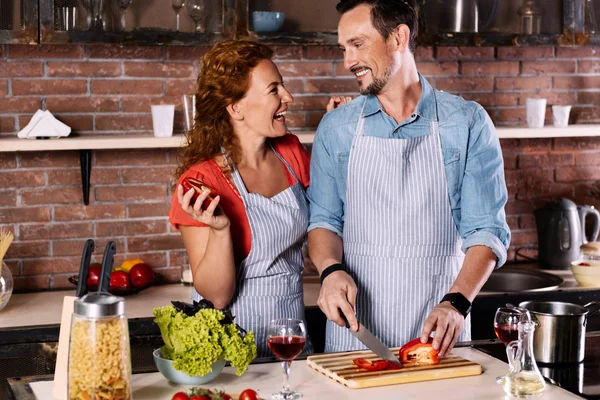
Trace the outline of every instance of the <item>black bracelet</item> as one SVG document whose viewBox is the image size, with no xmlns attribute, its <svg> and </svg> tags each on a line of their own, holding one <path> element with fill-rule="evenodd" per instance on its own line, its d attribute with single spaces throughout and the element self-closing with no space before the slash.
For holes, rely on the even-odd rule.
<svg viewBox="0 0 600 400">
<path fill-rule="evenodd" d="M 324 269 L 320 276 L 320 280 L 321 284 L 322 284 L 325 278 L 332 273 L 338 271 L 345 271 L 345 270 L 344 266 L 340 263 L 336 263 Z"/>
</svg>

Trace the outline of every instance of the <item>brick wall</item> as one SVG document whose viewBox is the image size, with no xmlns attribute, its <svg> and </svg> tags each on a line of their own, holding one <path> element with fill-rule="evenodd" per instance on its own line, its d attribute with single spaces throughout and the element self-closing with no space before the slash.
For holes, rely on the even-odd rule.
<svg viewBox="0 0 600 400">
<path fill-rule="evenodd" d="M 176 161 L 176 150 L 93 151 L 90 205 L 85 207 L 82 202 L 78 151 L 0 153 L 0 223 L 17 234 L 6 260 L 14 275 L 18 291 L 70 288 L 67 277 L 77 271 L 84 241 L 88 238 L 96 239 L 98 257 L 109 238 L 117 243 L 117 264 L 127 257 L 140 256 L 170 280 L 177 280 L 186 258 L 179 235 L 167 222 L 169 183 Z M 180 95 L 194 92 L 199 58 L 207 48 L 171 47 L 139 47 L 59 45 L 47 46 L 0 45 L 0 139 L 13 136 L 26 125 L 34 112 L 44 106 L 80 134 L 152 133 L 150 104 L 180 103 Z M 525 118 L 524 100 L 529 96 L 547 97 L 549 104 L 573 104 L 571 123 L 598 123 L 600 119 L 600 59 L 597 48 L 510 47 L 496 48 L 469 48 L 442 47 L 418 49 L 419 69 L 435 87 L 481 102 L 498 126 L 523 125 Z M 520 260 L 515 251 L 535 258 L 536 231 L 532 210 L 555 196 L 567 196 L 579 203 L 600 206 L 600 142 L 599 138 L 502 140 L 510 200 L 506 211 L 514 235 L 509 260 Z M 277 63 L 295 100 L 286 119 L 292 129 L 316 128 L 331 92 L 355 94 L 356 82 L 344 71 L 340 52 L 336 47 L 318 46 L 275 46 Z M 183 130 L 180 112 L 176 116 L 176 130 Z"/>
</svg>

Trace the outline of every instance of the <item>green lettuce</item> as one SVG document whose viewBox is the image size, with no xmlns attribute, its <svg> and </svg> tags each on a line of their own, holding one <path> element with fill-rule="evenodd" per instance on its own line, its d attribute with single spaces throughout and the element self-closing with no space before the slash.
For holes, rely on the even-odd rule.
<svg viewBox="0 0 600 400">
<path fill-rule="evenodd" d="M 193 315 L 187 315 L 171 305 L 153 309 L 154 322 L 159 326 L 164 343 L 161 349 L 163 357 L 172 360 L 174 368 L 191 376 L 205 375 L 212 371 L 212 364 L 219 359 L 228 360 L 237 370 L 237 376 L 242 375 L 252 360 L 256 357 L 257 351 L 252 330 L 242 336 L 235 323 L 223 323 L 226 314 L 218 310 L 207 308 L 201 309 Z"/>
</svg>

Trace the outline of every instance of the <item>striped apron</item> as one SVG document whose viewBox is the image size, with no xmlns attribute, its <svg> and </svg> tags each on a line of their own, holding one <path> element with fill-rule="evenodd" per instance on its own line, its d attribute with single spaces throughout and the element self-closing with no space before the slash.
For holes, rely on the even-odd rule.
<svg viewBox="0 0 600 400">
<path fill-rule="evenodd" d="M 363 135 L 364 117 L 359 120 L 349 156 L 346 213 L 343 235 L 344 260 L 349 273 L 357 284 L 356 314 L 358 320 L 389 347 L 396 347 L 420 336 L 426 317 L 451 287 L 461 268 L 464 258 L 461 248 L 461 240 L 452 216 L 438 127 L 436 107 L 435 120 L 431 122 L 431 131 L 428 135 L 409 139 L 389 139 Z M 327 320 L 325 352 L 337 352 L 366 348 L 347 330 Z M 470 318 L 467 318 L 459 340 L 470 340 Z"/>
<path fill-rule="evenodd" d="M 308 207 L 304 189 L 293 170 L 285 160 L 271 147 L 297 182 L 269 199 L 257 193 L 249 193 L 236 167 L 231 168 L 233 181 L 244 204 L 252 235 L 252 243 L 250 252 L 237 269 L 236 289 L 230 305 L 236 323 L 246 330 L 254 332 L 258 357 L 273 356 L 267 345 L 267 334 L 270 319 L 293 318 L 304 320 L 303 281 L 301 273 L 304 265 L 302 250 L 308 224 Z M 308 336 L 303 353 L 312 353 L 312 346 Z M 194 289 L 193 300 L 198 300 L 202 298 Z"/>
</svg>

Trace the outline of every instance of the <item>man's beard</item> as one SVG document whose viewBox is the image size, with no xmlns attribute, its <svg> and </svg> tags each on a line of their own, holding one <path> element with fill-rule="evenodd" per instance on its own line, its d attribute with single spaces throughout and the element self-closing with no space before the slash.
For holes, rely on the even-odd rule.
<svg viewBox="0 0 600 400">
<path fill-rule="evenodd" d="M 362 95 L 378 95 L 384 88 L 387 84 L 392 74 L 393 64 L 392 60 L 390 59 L 385 69 L 382 77 L 374 77 L 371 83 L 365 88 L 359 87 L 359 93 Z"/>
</svg>

